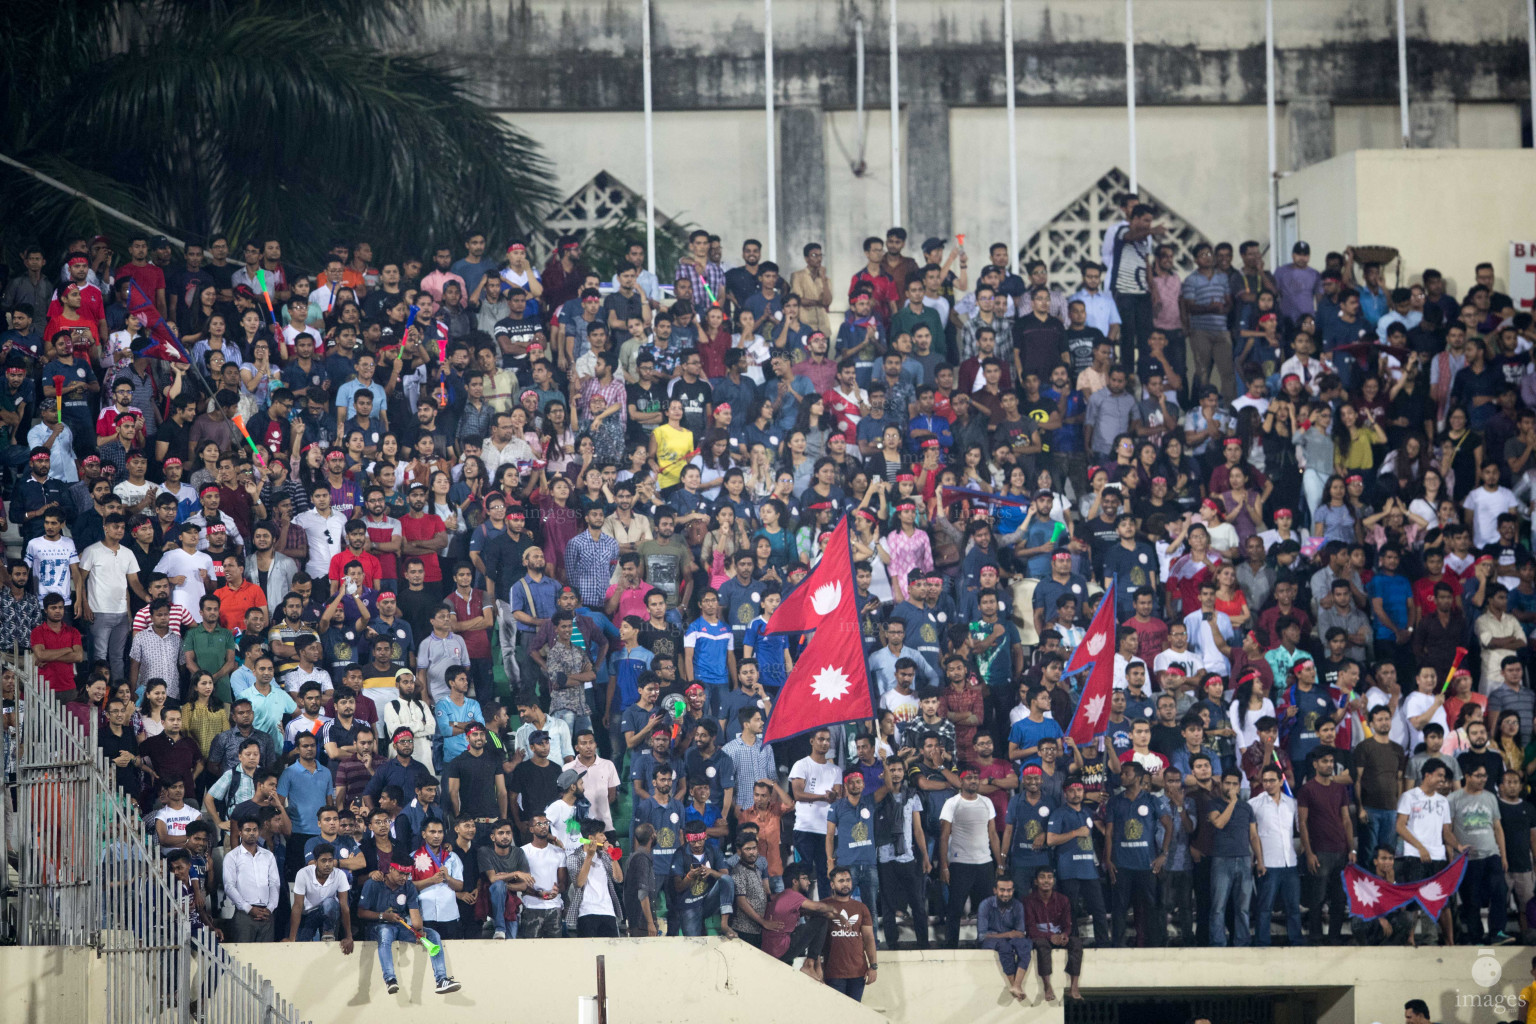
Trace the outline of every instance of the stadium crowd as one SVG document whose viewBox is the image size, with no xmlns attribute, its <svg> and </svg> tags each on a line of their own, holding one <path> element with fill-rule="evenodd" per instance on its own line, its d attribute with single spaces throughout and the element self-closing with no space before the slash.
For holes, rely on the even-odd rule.
<svg viewBox="0 0 1536 1024">
<path fill-rule="evenodd" d="M 1084 945 L 1514 942 L 1533 918 L 1531 630 L 1536 629 L 1536 567 L 1528 543 L 1536 464 L 1536 331 L 1481 265 L 1459 299 L 1434 268 L 1395 288 L 1351 250 L 1314 259 L 1303 241 L 1272 274 L 1257 243 L 1196 245 L 1183 275 L 1152 209 L 1130 194 L 1074 293 L 996 244 L 983 262 L 935 237 L 914 252 L 901 228 L 864 242 L 865 267 L 846 284 L 830 280 L 818 245 L 791 271 L 699 230 L 659 280 L 638 244 L 601 274 L 566 240 L 537 269 L 522 239 L 495 253 L 480 232 L 414 259 L 340 242 L 313 274 L 285 264 L 280 239 L 212 237 L 174 257 L 167 239 L 133 236 L 121 261 L 103 237 L 71 240 L 60 261 L 27 247 L 5 285 L 0 450 L 19 542 L 0 591 L 0 648 L 32 648 L 46 686 L 89 728 L 189 889 L 200 923 L 233 941 L 377 940 L 381 970 L 394 991 L 392 940 L 682 934 L 739 937 L 856 997 L 877 977 L 879 948 L 970 940 L 996 951 L 1015 996 L 1033 959 L 1047 991 L 1057 946 L 1076 997 Z M 765 746 L 760 736 L 803 638 L 764 632 L 843 514 L 851 514 L 861 625 L 880 716 Z M 1339 872 L 1352 861 L 1389 880 L 1427 877 L 1464 851 L 1470 859 L 1454 912 L 1350 919 Z M 1089 744 L 1065 740 L 1083 677 L 1063 672 L 1110 582 L 1116 583 L 1115 682 L 1106 732 Z M 457 988 L 441 951 L 432 959 L 439 992 Z"/>
</svg>

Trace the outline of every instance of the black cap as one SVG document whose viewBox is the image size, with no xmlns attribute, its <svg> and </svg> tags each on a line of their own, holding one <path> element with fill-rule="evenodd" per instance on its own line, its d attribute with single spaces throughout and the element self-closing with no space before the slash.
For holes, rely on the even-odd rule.
<svg viewBox="0 0 1536 1024">
<path fill-rule="evenodd" d="M 1297 241 L 1292 248 L 1293 254 L 1310 254 L 1310 247 L 1308 243 L 1304 241 Z"/>
</svg>

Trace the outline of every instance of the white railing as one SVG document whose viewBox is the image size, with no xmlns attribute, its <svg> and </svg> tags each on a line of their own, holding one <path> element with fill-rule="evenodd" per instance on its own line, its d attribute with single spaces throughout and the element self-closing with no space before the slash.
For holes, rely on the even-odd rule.
<svg viewBox="0 0 1536 1024">
<path fill-rule="evenodd" d="M 0 930 L 19 944 L 94 947 L 105 964 L 104 1024 L 167 1022 L 210 1024 L 301 1024 L 297 1012 L 253 969 L 235 960 L 208 929 L 193 932 L 191 912 L 134 803 L 116 787 L 114 770 L 98 749 L 96 714 L 85 729 L 38 677 L 30 656 L 15 652 L 6 660 L 18 673 L 16 777 L 5 785 L 10 822 L 0 819 L 0 833 L 17 865 L 17 884 L 11 908 L 0 919 Z M 7 740 L 0 729 L 0 755 Z"/>
</svg>

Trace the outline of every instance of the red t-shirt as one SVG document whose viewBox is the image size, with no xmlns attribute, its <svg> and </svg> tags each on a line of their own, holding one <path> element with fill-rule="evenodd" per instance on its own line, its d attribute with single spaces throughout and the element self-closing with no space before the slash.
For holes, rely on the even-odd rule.
<svg viewBox="0 0 1536 1024">
<path fill-rule="evenodd" d="M 801 904 L 806 903 L 806 897 L 793 889 L 787 889 L 769 898 L 768 919 L 778 921 L 783 927 L 780 931 L 763 931 L 762 936 L 762 951 L 776 958 L 782 957 L 789 949 L 792 933 L 799 920 Z"/>
<path fill-rule="evenodd" d="M 454 606 L 456 618 L 463 620 L 478 618 L 483 612 L 482 591 L 472 590 L 471 600 L 467 601 L 454 590 L 447 598 Z M 461 635 L 472 660 L 491 657 L 491 646 L 487 629 L 465 631 Z"/>
<path fill-rule="evenodd" d="M 56 631 L 45 622 L 33 628 L 30 635 L 30 643 L 35 648 L 40 647 L 46 650 L 66 650 L 82 644 L 81 633 L 66 624 Z M 65 692 L 76 690 L 74 663 L 56 661 L 39 665 L 40 674 L 53 692 Z"/>
<path fill-rule="evenodd" d="M 1012 764 L 1004 759 L 994 757 L 990 764 L 977 766 L 980 777 L 983 782 L 1006 778 L 1013 775 Z M 998 789 L 987 795 L 996 808 L 998 821 L 1006 818 L 1010 794 L 1010 790 Z"/>
<path fill-rule="evenodd" d="M 419 543 L 446 532 L 446 526 L 436 514 L 427 513 L 418 518 L 407 515 L 401 518 L 401 533 L 406 541 Z M 435 551 L 419 555 L 424 565 L 426 582 L 438 582 L 442 579 L 438 556 Z"/>
<path fill-rule="evenodd" d="M 382 566 L 379 558 L 369 552 L 355 553 L 349 548 L 333 556 L 328 568 L 328 576 L 331 581 L 338 582 L 342 580 L 346 565 L 355 560 L 361 563 L 364 573 L 364 585 L 368 587 L 376 587 L 381 579 L 387 578 L 382 575 Z"/>
<path fill-rule="evenodd" d="M 116 279 L 128 278 L 133 280 L 145 294 L 147 299 L 154 303 L 157 293 L 166 290 L 165 276 L 160 268 L 151 263 L 141 266 L 130 263 L 119 268 L 116 273 Z"/>
<path fill-rule="evenodd" d="M 87 283 L 78 286 L 81 298 L 81 304 L 78 312 L 83 317 L 98 322 L 105 319 L 105 309 L 101 291 L 96 286 Z M 47 315 L 50 320 L 59 315 L 63 307 L 57 290 L 48 307 Z"/>
</svg>

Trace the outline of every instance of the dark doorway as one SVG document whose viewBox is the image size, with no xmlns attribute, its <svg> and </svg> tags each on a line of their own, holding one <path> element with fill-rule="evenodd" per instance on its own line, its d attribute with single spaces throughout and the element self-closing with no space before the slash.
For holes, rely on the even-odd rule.
<svg viewBox="0 0 1536 1024">
<path fill-rule="evenodd" d="M 1065 1009 L 1065 1024 L 1187 1024 L 1197 1018 L 1204 1018 L 1220 1024 L 1310 1024 L 1317 1019 L 1315 1012 L 1305 1005 L 1306 1000 L 1294 1000 L 1289 994 L 1256 992 L 1237 996 L 1191 992 L 1186 996 L 1172 998 L 1128 995 L 1123 997 L 1090 998 L 1082 1002 L 1067 1002 Z"/>
</svg>

